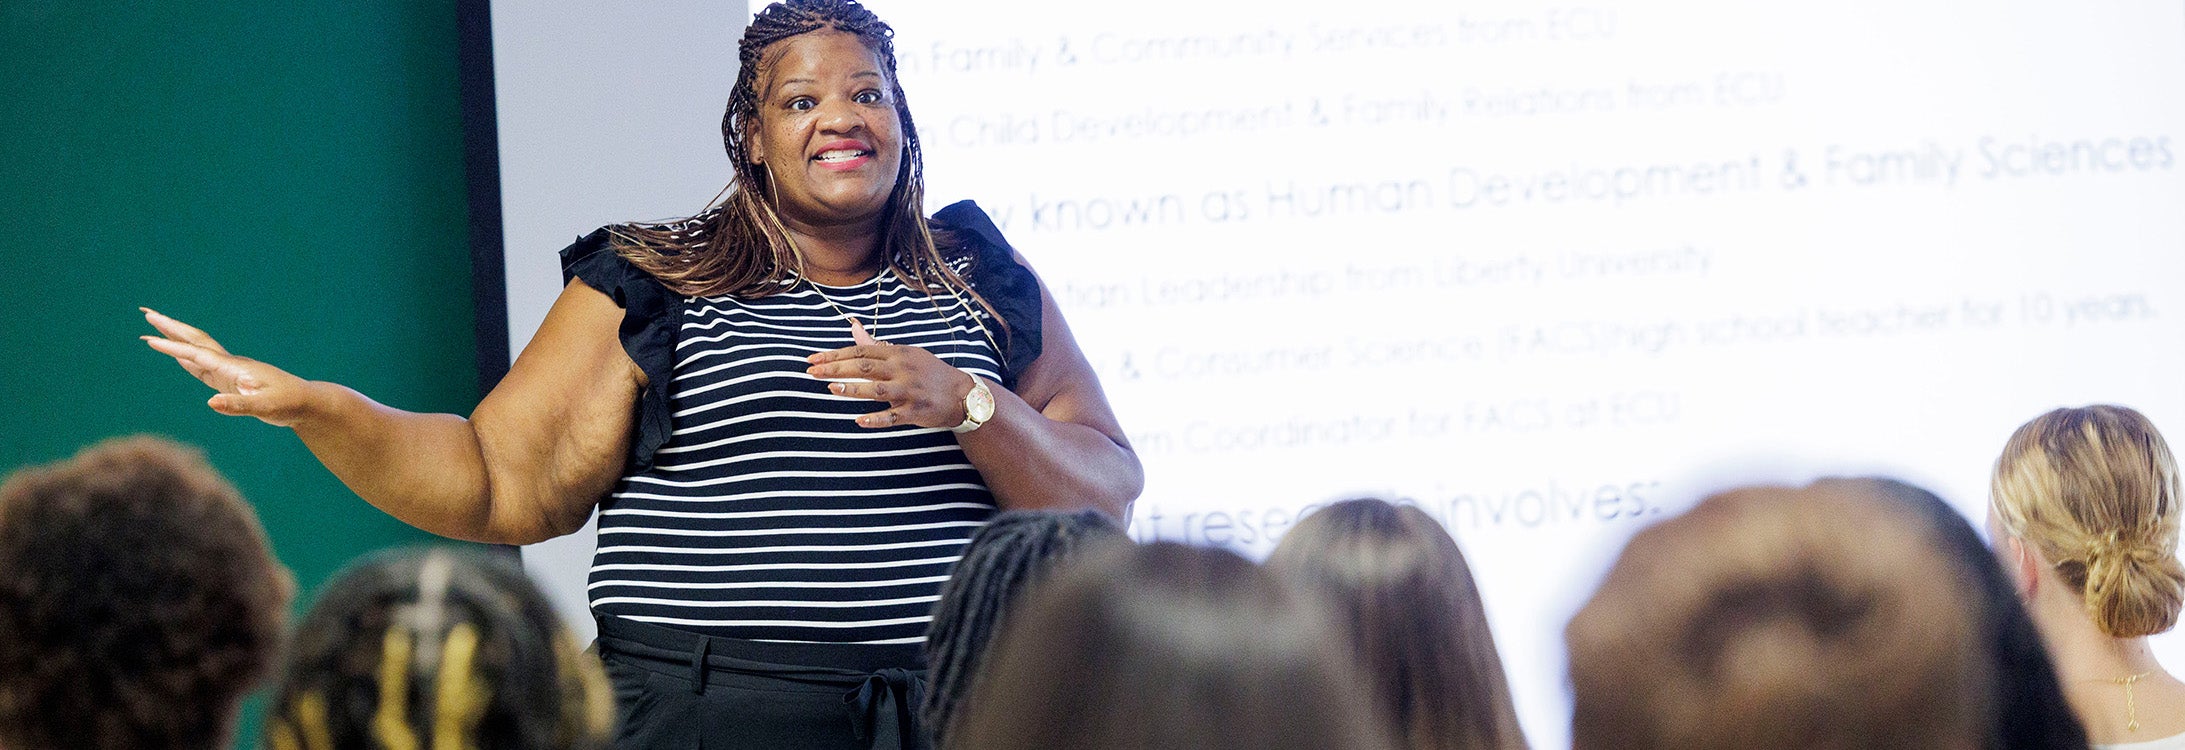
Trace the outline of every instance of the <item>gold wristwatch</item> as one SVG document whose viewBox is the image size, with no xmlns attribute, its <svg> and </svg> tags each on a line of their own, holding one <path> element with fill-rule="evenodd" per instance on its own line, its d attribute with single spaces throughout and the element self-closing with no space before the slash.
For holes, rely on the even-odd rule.
<svg viewBox="0 0 2185 750">
<path fill-rule="evenodd" d="M 952 432 L 959 434 L 972 432 L 992 418 L 995 412 L 995 400 L 986 382 L 972 375 L 974 385 L 965 397 L 966 418 L 962 423 L 952 428 Z"/>
</svg>

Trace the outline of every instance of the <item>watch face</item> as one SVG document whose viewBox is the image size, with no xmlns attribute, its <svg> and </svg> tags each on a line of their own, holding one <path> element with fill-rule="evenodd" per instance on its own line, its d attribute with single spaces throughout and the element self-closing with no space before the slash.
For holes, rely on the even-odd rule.
<svg viewBox="0 0 2185 750">
<path fill-rule="evenodd" d="M 966 407 L 968 419 L 978 422 L 983 422 L 991 418 L 995 409 L 995 404 L 992 394 L 986 385 L 982 382 L 976 385 L 966 396 Z"/>
</svg>

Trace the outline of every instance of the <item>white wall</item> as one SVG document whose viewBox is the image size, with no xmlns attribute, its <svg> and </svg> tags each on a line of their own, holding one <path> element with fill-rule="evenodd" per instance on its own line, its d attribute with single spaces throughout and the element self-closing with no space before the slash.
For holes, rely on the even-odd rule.
<svg viewBox="0 0 2185 750">
<path fill-rule="evenodd" d="M 745 2 L 668 0 L 642 3 L 568 2 L 494 2 L 492 11 L 511 353 L 521 352 L 562 287 L 557 251 L 579 236 L 604 224 L 694 214 L 726 185 L 732 173 L 719 134 L 720 120 L 737 71 L 737 42 L 750 16 Z M 595 536 L 589 524 L 583 532 L 524 549 L 524 561 L 571 623 L 588 638 L 594 629 L 583 592 Z"/>
</svg>

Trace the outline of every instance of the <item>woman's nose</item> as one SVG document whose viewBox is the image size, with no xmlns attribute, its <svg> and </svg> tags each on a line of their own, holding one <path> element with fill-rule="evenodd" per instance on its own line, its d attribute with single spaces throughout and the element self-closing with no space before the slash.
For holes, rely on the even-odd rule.
<svg viewBox="0 0 2185 750">
<path fill-rule="evenodd" d="M 856 106 L 847 100 L 839 98 L 821 102 L 818 106 L 819 110 L 818 127 L 825 132 L 848 133 L 865 125 L 862 115 Z"/>
</svg>

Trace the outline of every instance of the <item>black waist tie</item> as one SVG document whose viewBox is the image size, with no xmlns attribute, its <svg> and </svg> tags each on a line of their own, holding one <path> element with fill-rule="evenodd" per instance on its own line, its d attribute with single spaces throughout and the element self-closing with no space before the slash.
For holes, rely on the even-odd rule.
<svg viewBox="0 0 2185 750">
<path fill-rule="evenodd" d="M 922 666 L 921 644 L 862 644 L 786 643 L 713 637 L 608 615 L 599 616 L 599 654 L 612 663 L 625 663 L 655 673 L 689 680 L 688 692 L 703 695 L 709 685 L 731 685 L 754 678 L 791 683 L 806 690 L 840 688 L 838 707 L 859 745 L 874 750 L 923 750 L 925 743 L 917 721 L 926 674 Z"/>
<path fill-rule="evenodd" d="M 850 709 L 853 729 L 860 740 L 867 740 L 874 750 L 885 748 L 911 748 L 919 745 L 915 715 L 923 699 L 924 671 L 888 668 L 869 675 L 853 690 L 843 697 Z"/>
</svg>

